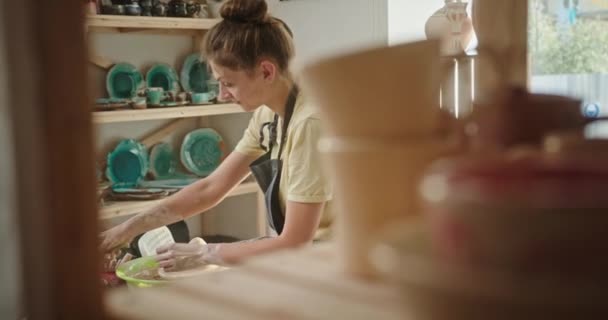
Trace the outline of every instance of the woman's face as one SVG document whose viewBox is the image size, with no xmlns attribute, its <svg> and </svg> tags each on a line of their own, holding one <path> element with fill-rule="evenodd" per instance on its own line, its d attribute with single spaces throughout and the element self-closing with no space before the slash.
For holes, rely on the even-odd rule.
<svg viewBox="0 0 608 320">
<path fill-rule="evenodd" d="M 233 102 L 238 104 L 246 111 L 252 111 L 264 104 L 267 84 L 267 81 L 264 81 L 264 74 L 261 68 L 256 68 L 252 71 L 248 72 L 241 70 L 234 70 L 209 62 L 214 78 L 218 80 L 219 84 L 219 95 L 218 100 L 226 102 Z"/>
</svg>

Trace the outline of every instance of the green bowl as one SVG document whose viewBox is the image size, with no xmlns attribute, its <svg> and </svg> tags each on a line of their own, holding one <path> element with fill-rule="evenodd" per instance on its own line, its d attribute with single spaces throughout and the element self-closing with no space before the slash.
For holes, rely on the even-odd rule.
<svg viewBox="0 0 608 320">
<path fill-rule="evenodd" d="M 118 267 L 116 271 L 116 275 L 121 279 L 125 281 L 129 287 L 141 288 L 156 287 L 165 285 L 169 282 L 165 280 L 155 280 L 141 279 L 136 277 L 137 273 L 147 270 L 158 269 L 159 265 L 157 261 L 152 257 L 142 257 L 127 262 L 122 264 Z"/>
</svg>

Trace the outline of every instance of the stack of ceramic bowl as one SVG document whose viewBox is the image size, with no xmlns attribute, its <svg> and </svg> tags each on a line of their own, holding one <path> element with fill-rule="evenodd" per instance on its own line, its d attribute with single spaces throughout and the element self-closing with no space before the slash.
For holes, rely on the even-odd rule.
<svg viewBox="0 0 608 320">
<path fill-rule="evenodd" d="M 336 208 L 336 235 L 342 266 L 350 274 L 373 277 L 375 273 L 368 257 L 369 250 L 379 238 L 382 228 L 394 221 L 417 212 L 416 186 L 421 172 L 432 160 L 446 153 L 450 148 L 447 141 L 437 134 L 440 125 L 439 92 L 440 75 L 439 54 L 439 44 L 435 41 L 425 41 L 367 51 L 325 60 L 305 69 L 303 73 L 303 83 L 305 91 L 318 107 L 326 130 L 319 147 L 329 173 L 334 183 L 334 204 Z"/>
<path fill-rule="evenodd" d="M 421 182 L 421 194 L 424 202 L 426 221 L 417 228 L 403 228 L 390 232 L 389 240 L 376 251 L 375 263 L 404 289 L 407 304 L 419 319 L 608 319 L 608 313 L 604 291 L 608 284 L 604 274 L 608 267 L 608 244 L 604 239 L 608 226 L 608 201 L 604 193 L 608 186 L 608 169 L 605 164 L 589 158 L 574 155 L 557 157 L 541 152 L 513 159 L 499 155 L 446 160 L 435 163 Z"/>
</svg>

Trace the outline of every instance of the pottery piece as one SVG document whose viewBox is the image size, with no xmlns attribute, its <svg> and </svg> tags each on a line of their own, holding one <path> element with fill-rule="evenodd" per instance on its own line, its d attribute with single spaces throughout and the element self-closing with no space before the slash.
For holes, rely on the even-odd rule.
<svg viewBox="0 0 608 320">
<path fill-rule="evenodd" d="M 139 71 L 134 65 L 127 63 L 117 63 L 109 70 L 106 76 L 106 88 L 110 97 L 110 98 L 129 99 L 136 97 L 138 91 L 143 89 L 144 86 L 143 77 Z"/>
<path fill-rule="evenodd" d="M 182 0 L 170 0 L 168 4 L 168 16 L 175 17 L 188 17 L 188 6 L 186 2 Z"/>
<path fill-rule="evenodd" d="M 608 186 L 608 171 L 605 167 L 605 162 L 597 159 L 582 158 L 572 154 L 561 157 L 548 156 L 538 152 L 519 158 L 511 158 L 502 154 L 464 157 L 438 162 L 430 168 L 421 185 L 421 193 L 426 205 L 425 213 L 429 222 L 433 246 L 439 256 L 447 263 L 470 269 L 493 269 L 520 274 L 541 276 L 554 275 L 594 274 L 600 277 L 608 266 L 608 258 L 597 253 L 608 251 L 608 244 L 600 240 L 608 227 L 608 218 L 605 214 L 608 208 L 608 202 L 603 192 Z"/>
<path fill-rule="evenodd" d="M 155 180 L 144 180 L 139 183 L 139 187 L 146 188 L 152 188 L 173 189 L 178 190 L 183 188 L 199 180 L 200 178 L 196 176 L 189 175 L 178 173 L 174 173 L 173 175 L 161 179 Z"/>
<path fill-rule="evenodd" d="M 334 205 L 338 214 L 335 237 L 339 250 L 338 260 L 343 270 L 352 275 L 369 278 L 377 276 L 369 258 L 370 251 L 382 235 L 383 228 L 403 218 L 414 216 L 420 213 L 420 205 L 418 197 L 418 185 L 425 168 L 432 160 L 453 152 L 453 148 L 445 139 L 437 138 L 386 141 L 374 139 L 351 139 L 342 137 L 322 138 L 318 145 L 329 175 L 334 184 Z"/>
<path fill-rule="evenodd" d="M 131 139 L 127 139 L 121 141 L 112 152 L 108 153 L 106 159 L 107 161 L 106 176 L 111 183 L 116 184 L 120 184 L 124 186 L 135 186 L 145 175 L 148 170 L 149 161 L 147 153 L 144 146 L 140 143 Z"/>
<path fill-rule="evenodd" d="M 225 145 L 221 136 L 215 130 L 208 128 L 201 128 L 193 131 L 187 134 L 184 139 L 181 148 L 180 154 L 182 163 L 186 169 L 195 174 L 203 177 L 208 175 L 216 169 L 223 160 L 226 154 Z"/>
<path fill-rule="evenodd" d="M 146 109 L 147 107 L 147 102 L 145 98 L 137 97 L 135 98 L 133 98 L 129 104 L 133 109 Z"/>
<path fill-rule="evenodd" d="M 372 261 L 382 272 L 384 281 L 399 288 L 401 303 L 412 319 L 428 320 L 435 319 L 466 320 L 508 319 L 531 320 L 541 319 L 568 320 L 577 318 L 596 320 L 608 318 L 608 309 L 605 303 L 605 281 L 596 279 L 589 281 L 582 281 L 570 276 L 562 277 L 532 276 L 519 275 L 498 270 L 457 268 L 437 257 L 432 251 L 428 228 L 425 224 L 414 221 L 404 221 L 404 223 L 385 231 L 385 240 L 375 249 Z"/>
<path fill-rule="evenodd" d="M 425 32 L 428 39 L 436 38 L 442 40 L 442 53 L 449 55 L 454 55 L 464 52 L 468 46 L 473 34 L 473 26 L 471 18 L 468 15 L 466 10 L 468 3 L 460 0 L 445 0 L 445 5 L 434 13 L 427 21 L 425 25 Z"/>
<path fill-rule="evenodd" d="M 101 99 L 96 99 L 94 107 L 95 111 L 109 111 L 114 110 L 125 109 L 129 107 L 130 105 L 130 100 L 126 99 L 114 98 L 99 98 Z"/>
<path fill-rule="evenodd" d="M 102 14 L 111 15 L 124 15 L 126 14 L 126 10 L 124 5 L 116 4 L 112 5 L 102 5 L 101 8 L 101 12 Z"/>
<path fill-rule="evenodd" d="M 176 171 L 177 165 L 177 160 L 174 155 L 170 144 L 166 143 L 160 143 L 155 145 L 151 148 L 150 155 L 150 172 L 151 176 L 155 179 L 161 179 L 169 177 L 174 175 Z"/>
<path fill-rule="evenodd" d="M 302 76 L 302 85 L 310 98 L 319 108 L 319 113 L 324 120 L 327 134 L 333 136 L 360 137 L 364 138 L 407 139 L 413 136 L 424 136 L 438 129 L 440 112 L 439 103 L 440 67 L 439 40 L 429 40 L 398 45 L 390 47 L 373 49 L 338 57 L 326 59 L 305 69 Z"/>
<path fill-rule="evenodd" d="M 166 189 L 142 188 L 115 187 L 113 187 L 108 195 L 108 199 L 116 201 L 135 201 L 152 200 L 161 199 L 169 196 L 172 192 Z"/>
<path fill-rule="evenodd" d="M 152 10 L 153 16 L 158 16 L 162 17 L 167 16 L 167 12 L 168 10 L 167 4 L 159 1 L 154 5 Z"/>
<path fill-rule="evenodd" d="M 187 56 L 182 66 L 180 73 L 180 78 L 181 84 L 185 91 L 201 93 L 211 91 L 208 85 L 208 81 L 212 80 L 206 61 L 201 57 L 200 53 L 194 53 Z"/>
<path fill-rule="evenodd" d="M 526 145 L 540 147 L 544 137 L 551 132 L 580 129 L 591 120 L 585 118 L 581 112 L 581 101 L 564 96 L 529 93 L 525 88 L 509 87 L 496 92 L 491 100 L 483 103 L 477 103 L 473 112 L 462 120 L 464 133 L 469 141 L 470 147 L 473 151 L 481 151 L 498 150 L 520 145 Z"/>
<path fill-rule="evenodd" d="M 161 102 L 165 97 L 165 93 L 163 88 L 161 87 L 150 87 L 145 90 L 147 98 L 147 102 L 151 105 L 157 105 L 161 103 Z"/>
<path fill-rule="evenodd" d="M 156 104 L 149 103 L 147 106 L 147 107 L 152 108 L 160 108 L 173 107 L 184 106 L 188 104 L 188 101 L 180 101 L 182 102 L 174 101 L 161 101 L 160 103 Z"/>
<path fill-rule="evenodd" d="M 142 10 L 141 15 L 144 16 L 152 16 L 152 12 L 154 4 L 152 0 L 140 0 L 139 3 L 140 6 Z"/>
<path fill-rule="evenodd" d="M 187 16 L 192 17 L 198 17 L 198 16 L 200 13 L 202 8 L 201 4 L 195 1 L 188 1 L 186 5 L 187 12 Z"/>
<path fill-rule="evenodd" d="M 212 99 L 216 96 L 208 92 L 204 92 L 206 93 L 191 93 L 191 100 L 192 104 L 196 105 L 205 104 L 209 104 Z"/>
<path fill-rule="evenodd" d="M 217 1 L 219 0 L 210 0 L 212 1 L 207 1 L 207 5 L 209 13 L 209 17 L 212 18 L 219 18 L 221 17 L 220 12 L 221 7 L 225 2 L 225 0 Z"/>
<path fill-rule="evenodd" d="M 156 63 L 150 67 L 146 75 L 146 81 L 147 87 L 162 87 L 164 91 L 171 92 L 175 93 L 180 91 L 180 87 L 179 80 L 178 76 L 175 70 L 169 65 L 165 63 Z"/>
<path fill-rule="evenodd" d="M 142 9 L 139 4 L 135 1 L 132 2 L 132 3 L 125 5 L 126 13 L 127 15 L 134 16 L 140 16 L 142 12 Z"/>
</svg>

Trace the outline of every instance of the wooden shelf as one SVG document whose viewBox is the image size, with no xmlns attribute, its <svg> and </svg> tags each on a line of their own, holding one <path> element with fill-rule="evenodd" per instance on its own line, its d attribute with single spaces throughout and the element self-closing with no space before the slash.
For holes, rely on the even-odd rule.
<svg viewBox="0 0 608 320">
<path fill-rule="evenodd" d="M 144 201 L 124 201 L 106 202 L 99 210 L 100 219 L 108 219 L 125 216 L 132 215 L 154 206 L 161 202 L 163 199 L 158 200 Z M 256 193 L 259 189 L 257 183 L 253 182 L 244 182 L 227 195 L 227 197 L 232 197 L 247 194 Z"/>
<path fill-rule="evenodd" d="M 93 123 L 108 123 L 150 120 L 195 117 L 241 113 L 245 111 L 237 104 L 213 104 L 211 105 L 177 107 L 155 108 L 139 110 L 98 111 L 93 113 Z"/>
<path fill-rule="evenodd" d="M 132 29 L 136 30 L 145 29 L 171 29 L 194 30 L 208 30 L 222 19 L 177 18 L 167 17 L 153 17 L 133 16 L 111 15 L 88 15 L 86 21 L 87 28 L 95 30 L 98 29 L 119 32 L 129 32 L 121 29 Z"/>
</svg>

